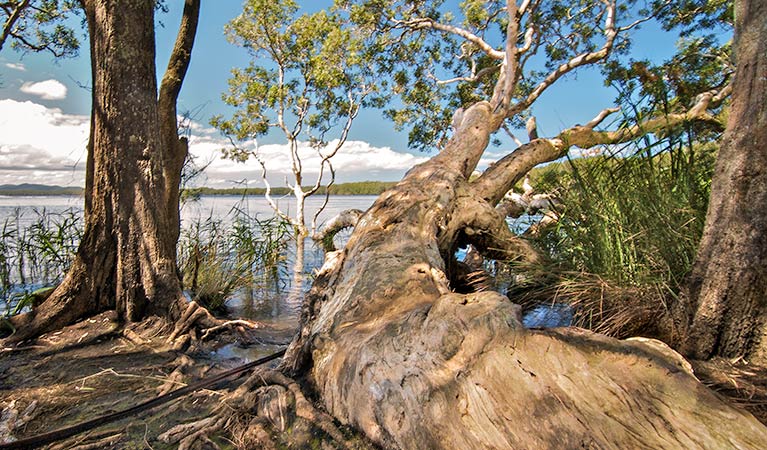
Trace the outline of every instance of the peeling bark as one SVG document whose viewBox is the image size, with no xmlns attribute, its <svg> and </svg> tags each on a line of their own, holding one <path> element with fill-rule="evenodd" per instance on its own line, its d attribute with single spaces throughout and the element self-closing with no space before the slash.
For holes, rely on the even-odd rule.
<svg viewBox="0 0 767 450">
<path fill-rule="evenodd" d="M 342 423 L 353 426 L 385 448 L 759 448 L 767 439 L 767 429 L 750 414 L 730 406 L 696 380 L 683 358 L 658 341 L 620 341 L 578 329 L 530 330 L 523 328 L 518 307 L 496 292 L 455 293 L 450 281 L 450 260 L 457 244 L 468 240 L 487 255 L 509 257 L 516 249 L 503 246 L 502 217 L 492 207 L 536 158 L 554 155 L 548 151 L 526 163 L 497 165 L 472 184 L 467 181 L 486 145 L 490 134 L 500 123 L 487 103 L 478 103 L 465 112 L 459 128 L 442 153 L 411 170 L 397 186 L 382 194 L 359 221 L 344 251 L 331 253 L 307 297 L 302 314 L 302 328 L 283 361 L 282 371 L 306 378 L 329 413 Z"/>
</svg>

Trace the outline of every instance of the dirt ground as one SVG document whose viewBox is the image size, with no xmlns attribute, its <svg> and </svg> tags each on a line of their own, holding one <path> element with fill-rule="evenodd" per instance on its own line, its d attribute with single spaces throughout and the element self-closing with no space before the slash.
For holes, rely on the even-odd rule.
<svg viewBox="0 0 767 450">
<path fill-rule="evenodd" d="M 121 330 L 107 313 L 41 337 L 18 348 L 0 350 L 0 442 L 30 437 L 128 408 L 186 384 L 215 374 L 276 351 L 290 340 L 293 330 L 284 327 L 248 335 L 248 349 L 241 340 L 229 337 L 185 352 L 174 351 L 167 343 L 162 329 L 153 330 L 151 323 L 138 325 L 142 329 Z M 60 449 L 116 448 L 127 449 L 163 449 L 177 446 L 158 440 L 158 436 L 176 425 L 204 418 L 218 405 L 224 394 L 235 388 L 244 378 L 223 381 L 210 389 L 201 390 L 159 407 L 50 445 L 45 448 Z M 224 435 L 213 439 L 222 449 L 235 447 Z"/>
</svg>

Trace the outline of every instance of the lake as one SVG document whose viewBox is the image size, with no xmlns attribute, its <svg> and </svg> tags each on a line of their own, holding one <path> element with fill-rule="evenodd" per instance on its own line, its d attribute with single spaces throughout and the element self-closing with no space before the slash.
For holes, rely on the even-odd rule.
<svg viewBox="0 0 767 450">
<path fill-rule="evenodd" d="M 299 312 L 303 293 L 310 288 L 313 270 L 320 267 L 324 258 L 324 252 L 309 239 L 305 247 L 303 276 L 297 281 L 290 270 L 282 270 L 278 281 L 269 286 L 239 292 L 227 302 L 230 315 L 263 321 L 295 320 Z M 29 227 L 42 213 L 65 216 L 69 214 L 82 215 L 83 198 L 79 196 L 0 196 L 0 226 L 8 222 L 19 228 Z M 274 212 L 262 196 L 203 196 L 197 200 L 185 203 L 181 208 L 182 228 L 198 220 L 204 220 L 208 218 L 219 219 L 226 223 L 232 220 L 236 211 L 243 211 L 251 217 L 266 219 L 274 216 Z M 367 210 L 378 196 L 331 196 L 327 206 L 320 215 L 318 221 L 320 225 L 340 212 L 351 208 Z M 563 325 L 570 321 L 570 311 L 549 307 L 540 307 L 525 316 L 525 326 L 550 326 Z M 306 200 L 305 216 L 308 223 L 324 201 L 324 197 L 311 197 Z M 524 216 L 508 223 L 513 230 L 520 232 L 527 228 L 537 218 Z M 292 216 L 295 210 L 295 203 L 291 197 L 275 198 L 278 205 L 286 213 Z M 31 284 L 28 279 L 27 284 L 12 287 L 12 291 L 41 287 L 43 283 Z M 295 250 L 286 254 L 286 266 L 290 267 L 295 259 Z M 340 238 L 348 238 L 348 233 Z M 0 304 L 0 311 L 4 305 Z M 54 277 L 59 274 L 50 274 Z"/>
<path fill-rule="evenodd" d="M 188 223 L 196 219 L 203 219 L 210 217 L 226 219 L 232 211 L 238 208 L 253 216 L 260 218 L 273 217 L 273 210 L 262 196 L 202 196 L 199 200 L 186 202 L 181 208 L 182 222 Z M 0 223 L 4 222 L 6 218 L 13 217 L 20 213 L 20 224 L 25 225 L 32 223 L 35 216 L 35 211 L 44 211 L 54 214 L 59 214 L 71 211 L 83 212 L 83 198 L 79 196 L 0 196 Z M 377 196 L 331 196 L 328 205 L 319 217 L 319 224 L 344 210 L 352 208 L 365 210 L 371 206 Z M 305 215 L 308 222 L 324 201 L 324 197 L 309 197 L 306 201 Z M 295 203 L 291 197 L 275 198 L 279 207 L 285 212 L 292 216 L 295 210 Z"/>
<path fill-rule="evenodd" d="M 301 282 L 295 280 L 291 271 L 286 268 L 280 272 L 280 279 L 266 288 L 262 287 L 256 291 L 240 292 L 227 302 L 231 314 L 258 320 L 278 320 L 298 316 L 301 294 L 310 287 L 312 271 L 322 265 L 324 254 L 309 238 L 305 247 L 303 276 Z M 0 196 L 0 228 L 6 225 L 8 229 L 28 229 L 43 217 L 61 220 L 66 217 L 82 217 L 84 199 L 80 196 Z M 199 220 L 213 219 L 220 220 L 225 224 L 230 223 L 238 211 L 260 220 L 274 217 L 274 212 L 263 196 L 202 196 L 198 200 L 186 202 L 181 209 L 182 229 Z M 29 274 L 31 264 L 27 262 L 25 269 L 26 275 L 19 277 L 19 270 L 14 267 L 9 267 L 13 276 L 12 285 L 4 294 L 9 295 L 26 290 L 32 290 L 47 285 L 60 276 L 60 270 L 45 268 L 45 273 L 39 271 Z M 378 196 L 331 196 L 327 205 L 318 218 L 318 226 L 340 212 L 351 208 L 367 210 Z M 324 196 L 306 198 L 305 216 L 308 224 L 324 202 Z M 295 203 L 291 197 L 274 198 L 284 212 L 292 216 L 295 211 Z M 292 249 L 286 255 L 286 266 L 292 266 L 296 251 Z"/>
</svg>

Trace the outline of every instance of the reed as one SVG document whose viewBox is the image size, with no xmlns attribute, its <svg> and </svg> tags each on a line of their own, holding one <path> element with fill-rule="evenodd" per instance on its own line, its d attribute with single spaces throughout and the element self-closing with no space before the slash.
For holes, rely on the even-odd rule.
<svg viewBox="0 0 767 450">
<path fill-rule="evenodd" d="M 537 282 L 532 286 L 518 286 L 514 289 L 515 301 L 528 302 L 552 301 L 569 303 L 573 308 L 577 325 L 616 335 L 627 335 L 649 326 L 665 306 L 668 296 L 677 294 L 692 266 L 704 223 L 715 154 L 713 146 L 681 146 L 661 151 L 641 149 L 626 156 L 606 156 L 577 159 L 538 174 L 538 184 L 549 192 L 556 192 L 562 204 L 559 222 L 536 237 L 538 246 L 544 250 L 551 262 L 545 284 Z"/>
<path fill-rule="evenodd" d="M 244 287 L 251 289 L 277 282 L 288 271 L 285 267 L 285 254 L 290 237 L 290 226 L 276 218 L 258 219 L 241 210 L 234 210 L 229 217 L 217 219 L 212 217 L 196 220 L 184 227 L 178 244 L 179 265 L 187 291 L 194 298 L 215 312 L 223 310 L 227 300 Z M 18 313 L 39 300 L 39 289 L 59 284 L 71 265 L 82 236 L 83 222 L 81 210 L 71 209 L 57 214 L 43 209 L 26 210 L 18 208 L 0 224 L 0 312 L 6 316 Z"/>
<path fill-rule="evenodd" d="M 226 302 L 240 290 L 246 288 L 251 289 L 271 283 L 276 283 L 285 271 L 285 253 L 290 237 L 290 227 L 283 221 L 276 218 L 260 219 L 251 216 L 241 210 L 234 210 L 229 222 L 211 216 L 194 221 L 183 229 L 179 244 L 179 262 L 185 287 L 195 300 L 212 311 L 221 312 L 225 309 Z"/>
<path fill-rule="evenodd" d="M 71 264 L 82 234 L 82 217 L 77 209 L 69 209 L 59 213 L 53 213 L 44 209 L 25 211 L 17 207 L 12 214 L 4 220 L 0 226 L 0 298 L 6 315 L 16 313 L 31 303 L 33 298 L 32 293 L 42 287 L 59 283 Z"/>
</svg>

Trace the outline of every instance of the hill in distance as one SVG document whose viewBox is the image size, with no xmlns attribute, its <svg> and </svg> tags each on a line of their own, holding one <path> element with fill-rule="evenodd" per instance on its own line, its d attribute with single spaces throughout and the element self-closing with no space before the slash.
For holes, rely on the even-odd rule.
<svg viewBox="0 0 767 450">
<path fill-rule="evenodd" d="M 0 185 L 0 195 L 15 196 L 42 195 L 81 195 L 83 192 L 83 188 L 75 186 L 63 187 L 65 186 L 48 185 L 24 183 L 16 185 L 6 184 Z"/>
<path fill-rule="evenodd" d="M 38 196 L 61 195 L 82 195 L 84 190 L 80 187 L 74 186 L 61 186 L 25 183 L 16 185 L 8 184 L 0 185 L 0 196 Z M 370 181 L 334 184 L 330 189 L 331 194 L 338 195 L 377 195 L 395 184 L 394 182 Z M 203 187 L 187 189 L 187 195 L 263 195 L 265 191 L 263 188 L 251 188 L 247 189 L 241 188 L 222 189 Z M 272 189 L 272 195 L 285 195 L 291 192 L 289 188 L 283 187 L 276 187 Z M 322 186 L 317 194 L 321 195 L 325 193 L 326 187 Z"/>
</svg>

